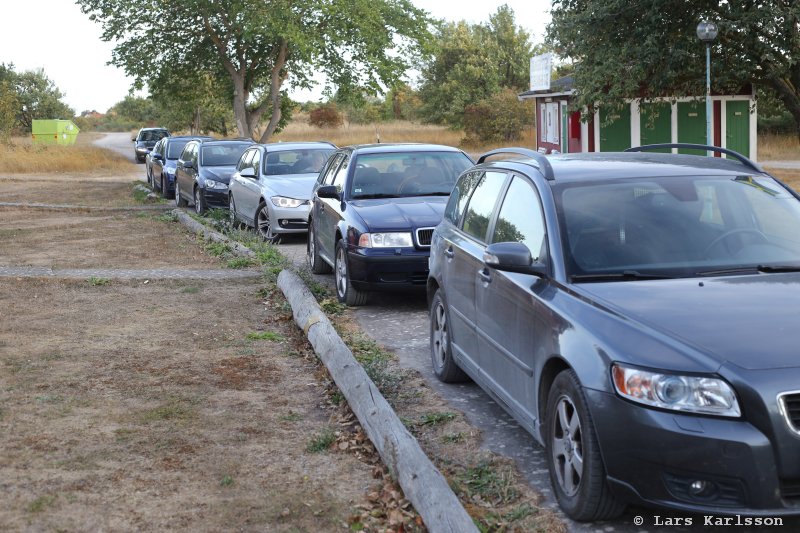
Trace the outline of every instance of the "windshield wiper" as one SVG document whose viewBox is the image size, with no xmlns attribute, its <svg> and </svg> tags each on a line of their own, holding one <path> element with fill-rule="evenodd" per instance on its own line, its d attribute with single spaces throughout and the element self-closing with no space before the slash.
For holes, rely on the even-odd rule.
<svg viewBox="0 0 800 533">
<path fill-rule="evenodd" d="M 673 279 L 674 277 L 669 275 L 650 273 L 644 273 L 633 270 L 625 270 L 621 272 L 588 274 L 580 274 L 571 276 L 571 281 L 576 282 L 605 281 L 621 281 L 644 280 Z"/>
<path fill-rule="evenodd" d="M 757 265 L 753 266 L 714 270 L 696 272 L 696 276 L 717 276 L 738 274 L 751 273 L 771 273 L 794 272 L 800 272 L 800 265 Z"/>
</svg>

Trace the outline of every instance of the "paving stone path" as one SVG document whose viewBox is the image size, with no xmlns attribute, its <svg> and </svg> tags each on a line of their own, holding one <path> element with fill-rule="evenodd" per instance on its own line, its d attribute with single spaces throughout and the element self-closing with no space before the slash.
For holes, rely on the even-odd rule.
<svg viewBox="0 0 800 533">
<path fill-rule="evenodd" d="M 105 269 L 101 268 L 79 269 L 55 269 L 47 267 L 0 266 L 0 277 L 39 277 L 85 279 L 92 277 L 110 279 L 183 279 L 218 280 L 245 279 L 258 277 L 263 274 L 257 270 L 213 269 L 194 270 L 188 269 Z"/>
<path fill-rule="evenodd" d="M 90 206 L 80 205 L 58 204 L 30 203 L 8 202 L 0 202 L 0 207 L 28 208 L 37 209 L 62 210 L 100 211 L 136 211 L 165 210 L 174 209 L 174 204 L 161 204 L 134 206 L 121 206 L 117 207 L 111 206 Z"/>
</svg>

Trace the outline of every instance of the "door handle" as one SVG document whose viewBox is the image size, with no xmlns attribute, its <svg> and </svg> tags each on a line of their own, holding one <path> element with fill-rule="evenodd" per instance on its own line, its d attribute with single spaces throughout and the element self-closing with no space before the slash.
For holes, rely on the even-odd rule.
<svg viewBox="0 0 800 533">
<path fill-rule="evenodd" d="M 452 247 L 448 247 L 450 248 L 445 249 L 443 253 L 447 258 L 452 259 L 454 256 L 455 255 L 453 250 Z"/>
<path fill-rule="evenodd" d="M 478 271 L 478 275 L 481 280 L 482 281 L 486 283 L 491 283 L 492 280 L 491 275 L 486 269 L 483 269 Z"/>
</svg>

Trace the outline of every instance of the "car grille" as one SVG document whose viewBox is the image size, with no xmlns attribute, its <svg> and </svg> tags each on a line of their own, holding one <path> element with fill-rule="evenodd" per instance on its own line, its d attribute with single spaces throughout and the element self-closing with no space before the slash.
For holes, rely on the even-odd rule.
<svg viewBox="0 0 800 533">
<path fill-rule="evenodd" d="M 432 239 L 434 228 L 430 227 L 431 228 L 420 228 L 416 230 L 417 244 L 421 247 L 430 247 Z"/>
<path fill-rule="evenodd" d="M 781 495 L 783 499 L 795 504 L 795 505 L 800 504 L 800 479 L 780 479 L 780 485 Z"/>
<path fill-rule="evenodd" d="M 782 413 L 785 418 L 787 423 L 792 431 L 800 435 L 800 392 L 795 391 L 778 395 L 778 402 Z"/>
</svg>

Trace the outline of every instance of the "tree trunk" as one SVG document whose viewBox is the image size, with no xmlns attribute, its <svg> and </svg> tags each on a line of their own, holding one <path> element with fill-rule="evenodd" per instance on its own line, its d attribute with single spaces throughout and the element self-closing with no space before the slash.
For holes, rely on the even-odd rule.
<svg viewBox="0 0 800 533">
<path fill-rule="evenodd" d="M 266 143 L 275 131 L 281 118 L 281 102 L 282 98 L 280 92 L 282 84 L 286 76 L 282 71 L 287 59 L 287 45 L 286 41 L 282 41 L 280 49 L 271 73 L 270 94 L 270 99 L 272 111 L 269 122 L 259 141 L 261 143 Z M 259 119 L 265 109 L 265 105 L 264 105 L 257 111 Z M 253 122 L 258 122 L 258 119 Z"/>
</svg>

